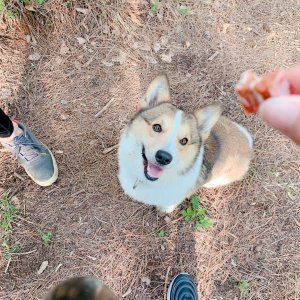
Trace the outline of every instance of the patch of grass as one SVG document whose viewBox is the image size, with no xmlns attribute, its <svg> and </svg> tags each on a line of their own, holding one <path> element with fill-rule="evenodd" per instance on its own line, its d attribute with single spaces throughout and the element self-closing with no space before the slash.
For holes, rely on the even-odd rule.
<svg viewBox="0 0 300 300">
<path fill-rule="evenodd" d="M 9 197 L 8 193 L 4 193 L 1 198 L 0 200 L 1 218 L 1 228 L 2 232 L 1 233 L 2 245 L 5 249 L 5 257 L 8 258 L 12 254 L 10 253 L 15 253 L 19 251 L 21 247 L 17 244 L 11 245 L 9 241 L 11 237 L 12 233 L 12 223 L 14 220 L 16 216 L 17 212 L 17 210 L 15 206 L 11 201 Z"/>
<path fill-rule="evenodd" d="M 246 280 L 242 280 L 239 284 L 238 287 L 242 295 L 246 294 L 247 292 L 248 294 L 248 282 Z"/>
<path fill-rule="evenodd" d="M 158 1 L 156 1 L 152 3 L 151 6 L 151 11 L 153 12 L 157 12 L 159 10 L 160 6 L 160 2 Z"/>
<path fill-rule="evenodd" d="M 44 245 L 47 246 L 48 246 L 50 242 L 53 235 L 51 231 L 39 231 L 40 236 Z"/>
<path fill-rule="evenodd" d="M 19 3 L 28 4 L 32 4 L 32 0 L 18 0 Z"/>
<path fill-rule="evenodd" d="M 63 6 L 66 8 L 70 8 L 71 6 L 71 2 L 69 1 L 65 1 L 64 3 L 63 1 Z"/>
<path fill-rule="evenodd" d="M 165 231 L 162 229 L 161 229 L 158 234 L 160 238 L 161 236 L 161 238 L 164 237 L 165 237 Z"/>
<path fill-rule="evenodd" d="M 45 2 L 45 0 L 36 0 L 39 5 L 43 5 Z"/>
<path fill-rule="evenodd" d="M 189 15 L 190 13 L 190 12 L 189 8 L 185 5 L 181 5 L 179 9 L 180 13 L 184 15 Z"/>
<path fill-rule="evenodd" d="M 6 9 L 6 15 L 9 19 L 13 20 L 17 18 L 19 15 L 18 13 L 12 10 L 8 9 Z"/>
<path fill-rule="evenodd" d="M 0 0 L 0 11 L 3 11 L 4 7 L 4 0 Z"/>
<path fill-rule="evenodd" d="M 185 222 L 195 221 L 196 225 L 196 227 L 198 230 L 202 228 L 207 228 L 211 227 L 214 223 L 214 221 L 206 215 L 206 208 L 204 207 L 200 207 L 199 205 L 199 201 L 200 203 L 198 196 L 195 195 L 190 198 L 190 202 L 192 207 L 190 207 L 186 209 L 181 210 L 181 213 L 184 218 Z"/>
</svg>

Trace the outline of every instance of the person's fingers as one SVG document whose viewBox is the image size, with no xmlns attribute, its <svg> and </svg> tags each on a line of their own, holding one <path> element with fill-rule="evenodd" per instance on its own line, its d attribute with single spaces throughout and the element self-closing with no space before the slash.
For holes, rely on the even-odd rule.
<svg viewBox="0 0 300 300">
<path fill-rule="evenodd" d="M 281 71 L 284 73 L 285 78 L 289 81 L 292 95 L 293 94 L 297 94 L 300 95 L 300 64 L 298 65 L 293 67 L 289 69 Z"/>
<path fill-rule="evenodd" d="M 300 95 L 298 96 L 290 95 L 292 96 L 284 96 L 271 98 L 260 105 L 259 113 L 263 120 L 274 128 L 280 131 L 292 139 L 298 144 L 300 144 Z"/>
</svg>

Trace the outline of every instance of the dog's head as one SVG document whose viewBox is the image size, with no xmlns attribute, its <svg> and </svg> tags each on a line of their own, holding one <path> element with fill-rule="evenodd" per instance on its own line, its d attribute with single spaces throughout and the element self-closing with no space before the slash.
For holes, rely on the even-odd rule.
<svg viewBox="0 0 300 300">
<path fill-rule="evenodd" d="M 209 105 L 197 111 L 193 114 L 186 113 L 174 106 L 171 102 L 170 91 L 168 79 L 165 75 L 160 75 L 152 81 L 141 103 L 139 112 L 135 116 L 129 126 L 130 133 L 136 140 L 139 146 L 137 155 L 141 156 L 143 164 L 140 168 L 144 168 L 144 174 L 147 179 L 151 181 L 159 180 L 162 176 L 167 177 L 174 174 L 178 175 L 187 172 L 193 165 L 198 156 L 201 145 L 209 135 L 211 129 L 220 117 L 222 111 L 220 105 Z"/>
</svg>

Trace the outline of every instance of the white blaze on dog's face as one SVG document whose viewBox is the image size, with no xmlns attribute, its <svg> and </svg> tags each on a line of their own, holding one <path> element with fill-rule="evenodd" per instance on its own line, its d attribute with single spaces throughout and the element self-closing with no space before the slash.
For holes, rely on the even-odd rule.
<svg viewBox="0 0 300 300">
<path fill-rule="evenodd" d="M 211 129 L 220 116 L 221 110 L 219 106 L 209 106 L 200 110 L 194 114 L 187 114 L 170 103 L 170 92 L 167 76 L 161 75 L 154 79 L 150 85 L 144 98 L 141 105 L 141 109 L 134 118 L 129 126 L 131 135 L 135 138 L 140 147 L 139 152 L 135 155 L 141 155 L 143 159 L 144 176 L 149 180 L 154 181 L 162 178 L 166 178 L 183 174 L 191 169 L 200 152 L 201 145 L 208 136 Z"/>
</svg>

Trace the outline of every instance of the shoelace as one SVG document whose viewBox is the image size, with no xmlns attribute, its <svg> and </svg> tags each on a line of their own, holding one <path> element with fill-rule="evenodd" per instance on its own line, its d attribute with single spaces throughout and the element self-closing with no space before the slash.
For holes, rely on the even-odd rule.
<svg viewBox="0 0 300 300">
<path fill-rule="evenodd" d="M 14 141 L 9 144 L 14 150 L 15 156 L 17 157 L 21 155 L 22 156 L 28 161 L 29 161 L 33 160 L 39 156 L 39 154 L 34 148 L 35 144 L 31 143 L 30 142 L 24 134 L 22 134 L 22 135 L 15 138 Z"/>
</svg>

